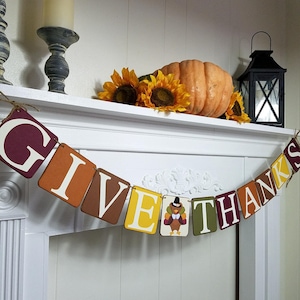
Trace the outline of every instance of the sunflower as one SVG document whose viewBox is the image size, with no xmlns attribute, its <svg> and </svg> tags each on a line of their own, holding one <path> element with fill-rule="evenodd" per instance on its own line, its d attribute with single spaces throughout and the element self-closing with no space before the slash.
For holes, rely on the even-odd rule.
<svg viewBox="0 0 300 300">
<path fill-rule="evenodd" d="M 249 123 L 251 120 L 248 115 L 244 112 L 245 107 L 244 109 L 243 99 L 241 93 L 237 91 L 236 91 L 232 93 L 230 103 L 225 113 L 225 116 L 227 120 L 234 120 L 240 123 Z"/>
<path fill-rule="evenodd" d="M 145 79 L 140 83 L 138 99 L 137 105 L 152 108 L 158 109 L 160 111 L 171 112 L 169 111 L 177 112 L 184 112 L 190 103 L 189 98 L 190 97 L 189 93 L 185 89 L 185 87 L 182 83 L 181 85 L 179 80 L 174 80 L 174 74 L 164 75 L 159 69 L 157 76 L 150 75 L 150 79 Z"/>
<path fill-rule="evenodd" d="M 109 101 L 135 105 L 137 100 L 139 81 L 133 69 L 130 72 L 128 68 L 122 68 L 122 78 L 115 69 L 114 72 L 111 76 L 112 82 L 105 82 L 103 86 L 104 91 L 98 93 L 98 98 L 102 100 L 107 100 Z"/>
</svg>

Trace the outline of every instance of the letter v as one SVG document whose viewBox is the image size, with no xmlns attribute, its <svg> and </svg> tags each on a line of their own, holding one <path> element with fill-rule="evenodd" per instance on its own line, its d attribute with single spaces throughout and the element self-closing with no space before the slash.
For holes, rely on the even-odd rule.
<svg viewBox="0 0 300 300">
<path fill-rule="evenodd" d="M 129 186 L 119 181 L 118 180 L 118 184 L 119 188 L 117 192 L 108 203 L 106 206 L 107 194 L 111 194 L 106 192 L 108 191 L 112 191 L 112 189 L 107 189 L 107 182 L 112 179 L 110 176 L 104 173 L 99 170 L 100 180 L 100 187 L 99 202 L 100 200 L 99 207 L 99 218 L 102 218 L 103 216 L 118 198 L 122 193 L 124 190 L 129 188 Z"/>
</svg>

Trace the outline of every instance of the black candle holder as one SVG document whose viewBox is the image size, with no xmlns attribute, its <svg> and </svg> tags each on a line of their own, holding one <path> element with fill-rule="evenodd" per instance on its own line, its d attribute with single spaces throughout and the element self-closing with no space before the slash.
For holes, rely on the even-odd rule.
<svg viewBox="0 0 300 300">
<path fill-rule="evenodd" d="M 68 77 L 69 73 L 69 67 L 64 57 L 65 52 L 69 47 L 71 45 L 79 40 L 79 36 L 73 31 L 69 29 L 61 27 L 42 27 L 37 30 L 37 35 L 47 43 L 51 55 L 47 61 L 46 61 L 44 70 L 46 75 L 50 80 L 48 84 L 49 88 L 49 91 L 53 92 L 62 93 L 66 94 L 64 90 L 65 86 L 64 80 Z"/>
</svg>

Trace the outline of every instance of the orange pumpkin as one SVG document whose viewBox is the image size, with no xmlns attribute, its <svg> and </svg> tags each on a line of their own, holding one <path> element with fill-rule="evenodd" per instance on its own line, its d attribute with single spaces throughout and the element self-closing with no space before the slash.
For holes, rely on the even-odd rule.
<svg viewBox="0 0 300 300">
<path fill-rule="evenodd" d="M 233 84 L 231 75 L 216 65 L 210 62 L 203 62 L 199 60 L 185 60 L 181 62 L 174 62 L 161 68 L 162 73 L 165 75 L 172 73 L 177 81 L 178 79 L 185 85 L 186 89 L 190 94 L 190 104 L 186 112 L 191 114 L 214 117 L 219 117 L 225 112 L 229 105 L 231 96 L 233 91 Z M 157 71 L 153 74 L 156 75 Z"/>
</svg>

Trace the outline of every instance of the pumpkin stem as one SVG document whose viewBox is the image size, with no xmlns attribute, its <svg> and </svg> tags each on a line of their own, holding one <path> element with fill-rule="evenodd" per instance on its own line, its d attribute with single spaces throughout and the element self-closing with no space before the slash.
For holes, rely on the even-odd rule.
<svg viewBox="0 0 300 300">
<path fill-rule="evenodd" d="M 153 74 L 145 74 L 147 75 L 143 75 L 138 78 L 139 81 L 146 80 L 147 80 L 151 81 L 151 77 L 149 76 Z"/>
<path fill-rule="evenodd" d="M 168 89 L 160 87 L 161 88 L 157 88 L 153 89 L 151 97 L 151 101 L 156 107 L 165 106 L 170 106 L 174 105 L 175 101 L 174 96 Z"/>
<path fill-rule="evenodd" d="M 136 103 L 137 97 L 137 93 L 135 88 L 130 85 L 125 85 L 118 87 L 114 93 L 112 98 L 113 102 L 115 102 L 133 105 Z"/>
</svg>

